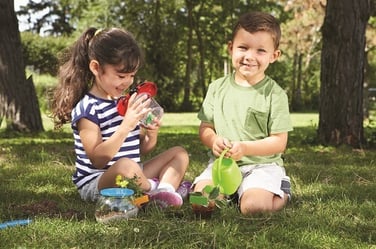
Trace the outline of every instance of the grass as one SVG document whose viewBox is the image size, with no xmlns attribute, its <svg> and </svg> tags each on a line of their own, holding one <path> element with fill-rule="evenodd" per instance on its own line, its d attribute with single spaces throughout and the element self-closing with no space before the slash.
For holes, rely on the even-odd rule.
<svg viewBox="0 0 376 249">
<path fill-rule="evenodd" d="M 344 248 L 376 248 L 376 169 L 376 149 L 358 151 L 343 147 L 336 148 L 313 145 L 317 123 L 317 114 L 293 114 L 294 131 L 290 135 L 288 149 L 285 154 L 286 162 L 286 169 L 292 180 L 293 190 L 293 198 L 286 208 L 279 212 L 248 217 L 240 215 L 236 207 L 232 205 L 216 211 L 211 219 L 201 219 L 194 216 L 189 205 L 185 204 L 181 209 L 161 211 L 155 208 L 150 208 L 139 213 L 138 217 L 108 225 L 97 223 L 94 217 L 95 204 L 81 201 L 71 181 L 71 175 L 74 169 L 74 153 L 72 149 L 72 136 L 67 126 L 62 132 L 50 131 L 51 123 L 45 118 L 46 132 L 37 135 L 23 136 L 0 131 L 0 222 L 16 219 L 32 218 L 32 224 L 0 230 L 0 248 Z M 198 121 L 193 113 L 181 114 L 167 113 L 164 118 L 157 153 L 173 145 L 183 145 L 190 153 L 190 166 L 185 179 L 192 180 L 204 168 L 207 160 L 206 151 L 198 139 L 197 130 Z"/>
</svg>

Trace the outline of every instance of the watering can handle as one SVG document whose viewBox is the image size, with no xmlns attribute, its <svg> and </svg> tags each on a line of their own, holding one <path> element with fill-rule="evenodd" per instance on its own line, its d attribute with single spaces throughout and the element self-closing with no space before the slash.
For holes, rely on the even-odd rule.
<svg viewBox="0 0 376 249">
<path fill-rule="evenodd" d="M 220 166 L 222 164 L 222 160 L 224 156 L 228 151 L 230 149 L 226 148 L 227 149 L 223 150 L 219 158 L 219 160 Z"/>
<path fill-rule="evenodd" d="M 229 150 L 227 147 L 221 154 L 219 158 L 219 161 L 218 166 L 222 165 L 222 160 L 224 156 L 227 152 Z M 221 174 L 219 172 L 220 172 L 218 169 L 217 173 L 218 172 L 218 175 L 217 175 L 219 183 L 221 180 Z"/>
</svg>

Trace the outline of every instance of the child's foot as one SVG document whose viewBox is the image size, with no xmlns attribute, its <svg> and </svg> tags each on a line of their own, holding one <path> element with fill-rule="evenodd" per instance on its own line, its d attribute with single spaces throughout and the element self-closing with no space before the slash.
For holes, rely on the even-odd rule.
<svg viewBox="0 0 376 249">
<path fill-rule="evenodd" d="M 282 178 L 281 185 L 281 189 L 286 195 L 287 193 L 288 199 L 290 202 L 292 197 L 291 191 L 291 187 L 290 178 L 287 176 L 286 176 Z"/>
<path fill-rule="evenodd" d="M 181 195 L 176 192 L 171 192 L 164 189 L 158 189 L 156 190 L 151 192 L 149 195 L 150 202 L 154 202 L 155 204 L 161 208 L 165 208 L 172 207 L 177 208 L 182 206 L 183 202 Z"/>
<path fill-rule="evenodd" d="M 183 200 L 186 200 L 187 199 L 191 189 L 192 183 L 188 181 L 183 181 L 180 185 L 176 191 L 181 196 Z"/>
</svg>

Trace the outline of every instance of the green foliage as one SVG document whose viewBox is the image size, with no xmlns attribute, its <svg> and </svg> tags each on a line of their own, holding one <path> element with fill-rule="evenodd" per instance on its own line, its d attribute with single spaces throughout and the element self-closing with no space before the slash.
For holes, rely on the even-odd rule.
<svg viewBox="0 0 376 249">
<path fill-rule="evenodd" d="M 59 10 L 64 10 L 71 15 L 65 15 L 71 27 L 76 29 L 70 38 L 76 38 L 90 26 L 101 28 L 115 26 L 127 29 L 133 33 L 145 51 L 145 65 L 138 73 L 138 79 L 155 81 L 158 85 L 160 90 L 157 99 L 167 111 L 197 111 L 205 95 L 209 82 L 223 75 L 223 64 L 228 58 L 226 45 L 230 37 L 232 28 L 238 16 L 242 13 L 251 9 L 269 11 L 277 15 L 281 20 L 285 20 L 287 16 L 283 9 L 283 4 L 270 1 L 254 1 L 250 3 L 246 1 L 186 1 L 172 1 L 168 0 L 152 1 L 106 1 L 100 0 L 90 1 L 77 0 L 73 1 L 53 1 L 52 10 L 57 13 L 48 13 L 47 19 L 41 18 L 34 26 L 44 26 L 51 15 L 62 16 Z M 32 65 L 44 72 L 56 72 L 57 65 L 52 55 L 57 55 L 56 51 L 48 52 L 46 61 L 38 59 L 40 55 L 45 56 L 45 48 L 41 52 L 33 47 L 32 43 L 24 42 L 25 50 L 39 51 L 30 53 L 26 65 Z M 30 5 L 25 8 L 25 13 L 29 13 L 33 8 L 37 11 L 46 7 L 48 1 L 41 1 L 41 4 Z M 53 28 L 60 25 L 51 21 Z M 59 41 L 62 37 L 54 37 Z M 51 33 L 60 33 L 57 30 Z M 287 79 L 282 82 L 289 82 Z"/>
<path fill-rule="evenodd" d="M 32 66 L 33 70 L 39 73 L 44 74 L 56 75 L 58 67 L 58 58 L 62 51 L 67 48 L 71 41 L 69 38 L 59 37 L 58 39 L 53 37 L 42 37 L 38 35 L 28 32 L 22 32 L 21 37 L 23 52 L 24 62 L 26 66 Z"/>
<path fill-rule="evenodd" d="M 286 1 L 271 1 L 267 0 L 247 1 L 242 0 L 226 1 L 167 0 L 151 1 L 123 1 L 119 0 L 109 1 L 99 0 L 47 1 L 43 0 L 38 4 L 30 4 L 24 8 L 23 13 L 30 13 L 34 10 L 48 9 L 50 3 L 50 12 L 31 25 L 37 29 L 48 24 L 54 23 L 52 16 L 59 16 L 52 28 L 57 28 L 52 34 L 69 33 L 69 38 L 62 36 L 41 37 L 22 32 L 22 36 L 26 65 L 32 65 L 34 69 L 55 75 L 57 67 L 57 56 L 61 50 L 69 45 L 90 26 L 100 28 L 116 26 L 127 29 L 133 33 L 145 52 L 145 65 L 137 74 L 138 80 L 150 80 L 156 82 L 159 88 L 157 100 L 168 112 L 187 111 L 198 111 L 210 82 L 223 75 L 225 62 L 230 63 L 226 46 L 237 18 L 240 14 L 250 10 L 258 10 L 270 12 L 280 20 L 282 27 L 281 48 L 283 55 L 278 62 L 269 67 L 268 74 L 273 78 L 285 89 L 289 96 L 291 110 L 296 111 L 319 110 L 321 35 L 320 28 L 323 20 L 324 8 L 319 1 L 308 4 L 302 0 Z M 371 17 L 367 39 L 368 62 L 366 70 L 365 80 L 369 87 L 375 87 L 374 73 L 376 64 L 374 30 L 375 19 Z M 72 33 L 59 31 L 64 15 L 71 28 L 76 30 Z"/>
<path fill-rule="evenodd" d="M 28 69 L 27 68 L 26 73 L 27 77 L 32 77 L 35 87 L 36 93 L 38 98 L 39 106 L 42 112 L 48 112 L 49 110 L 49 100 L 51 93 L 51 91 L 55 85 L 56 85 L 57 81 L 56 77 L 54 77 L 48 74 L 39 74 L 35 72 Z"/>
<path fill-rule="evenodd" d="M 49 35 L 67 35 L 71 34 L 75 30 L 73 22 L 76 18 L 80 16 L 80 10 L 86 2 L 85 0 L 41 0 L 35 1 L 29 0 L 25 6 L 20 6 L 20 9 L 17 13 L 18 16 L 25 16 L 28 18 L 29 24 L 34 24 L 29 27 L 28 31 L 32 32 L 36 34 L 41 34 L 41 33 Z M 33 16 L 33 19 L 29 17 Z M 32 23 L 30 23 L 31 20 L 33 20 Z"/>
</svg>

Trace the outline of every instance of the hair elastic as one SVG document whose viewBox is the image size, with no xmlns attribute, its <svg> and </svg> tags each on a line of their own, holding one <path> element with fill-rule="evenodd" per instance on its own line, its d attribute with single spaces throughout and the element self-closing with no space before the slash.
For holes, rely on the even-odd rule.
<svg viewBox="0 0 376 249">
<path fill-rule="evenodd" d="M 96 30 L 94 34 L 94 36 L 98 35 L 101 31 L 104 31 L 102 30 L 104 29 L 100 28 Z"/>
</svg>

